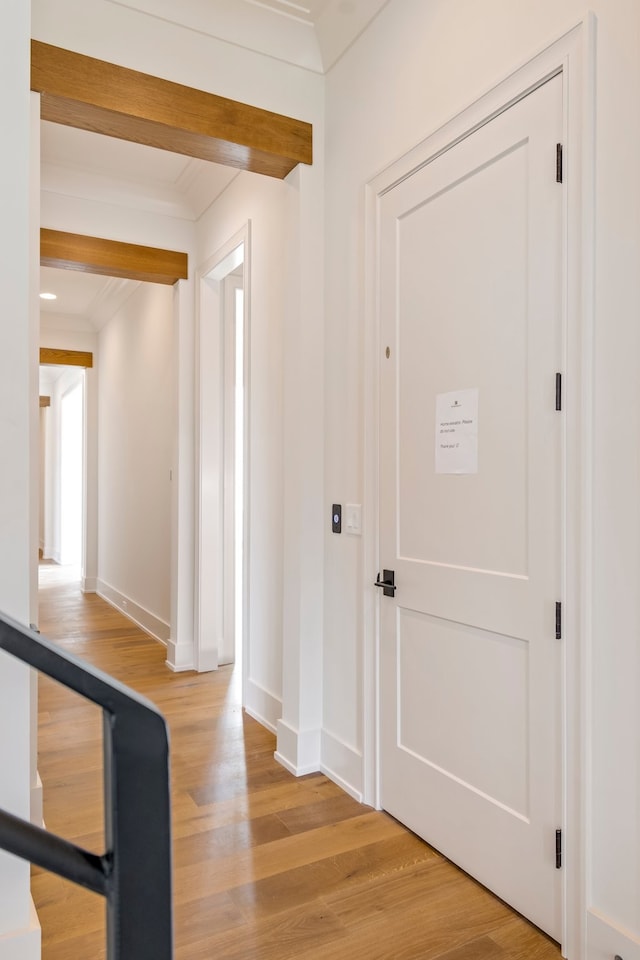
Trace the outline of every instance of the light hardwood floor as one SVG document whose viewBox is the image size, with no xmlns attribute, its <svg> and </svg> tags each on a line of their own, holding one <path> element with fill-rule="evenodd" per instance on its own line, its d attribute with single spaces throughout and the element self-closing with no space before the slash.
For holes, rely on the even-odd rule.
<svg viewBox="0 0 640 960">
<path fill-rule="evenodd" d="M 58 570 L 45 570 L 40 595 L 40 626 L 44 635 L 150 697 L 168 718 L 171 734 L 176 958 L 185 960 L 428 960 L 559 960 L 557 946 L 383 812 L 359 805 L 320 773 L 296 779 L 273 760 L 275 737 L 240 710 L 238 683 L 230 667 L 211 674 L 171 674 L 164 665 L 165 649 L 95 595 L 82 595 L 77 583 L 66 583 Z M 99 710 L 44 678 L 40 680 L 39 769 L 44 785 L 44 808 L 47 828 L 102 853 L 101 722 Z M 43 960 L 100 960 L 104 955 L 104 907 L 102 899 L 35 868 L 32 889 L 43 929 Z"/>
</svg>

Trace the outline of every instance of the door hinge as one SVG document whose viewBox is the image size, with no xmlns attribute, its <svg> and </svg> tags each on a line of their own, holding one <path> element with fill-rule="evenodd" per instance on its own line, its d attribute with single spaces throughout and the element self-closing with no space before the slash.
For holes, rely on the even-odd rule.
<svg viewBox="0 0 640 960">
<path fill-rule="evenodd" d="M 561 143 L 557 143 L 556 148 L 556 183 L 563 183 L 563 146 Z"/>
<path fill-rule="evenodd" d="M 556 855 L 556 869 L 561 869 L 562 865 L 562 830 L 558 829 L 556 831 L 556 839 L 555 843 Z"/>
<path fill-rule="evenodd" d="M 556 411 L 562 411 L 562 374 L 558 372 L 556 375 L 555 405 Z"/>
<path fill-rule="evenodd" d="M 556 640 L 562 639 L 562 606 L 561 602 L 556 602 L 555 609 L 555 628 Z"/>
</svg>

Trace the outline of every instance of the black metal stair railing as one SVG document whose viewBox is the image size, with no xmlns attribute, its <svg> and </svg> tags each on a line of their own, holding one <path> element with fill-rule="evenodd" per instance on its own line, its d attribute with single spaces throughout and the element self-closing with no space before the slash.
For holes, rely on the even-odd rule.
<svg viewBox="0 0 640 960">
<path fill-rule="evenodd" d="M 103 710 L 104 794 L 106 852 L 100 857 L 0 809 L 0 848 L 104 896 L 107 910 L 107 960 L 172 960 L 171 852 L 168 735 L 165 720 L 153 705 L 113 679 L 59 649 L 34 632 L 0 614 L 0 649 L 100 706 Z"/>
</svg>

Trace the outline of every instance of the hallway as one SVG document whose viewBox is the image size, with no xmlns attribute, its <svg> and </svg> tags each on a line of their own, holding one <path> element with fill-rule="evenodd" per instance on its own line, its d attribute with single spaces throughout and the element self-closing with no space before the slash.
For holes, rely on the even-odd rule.
<svg viewBox="0 0 640 960">
<path fill-rule="evenodd" d="M 353 801 L 321 773 L 295 779 L 273 759 L 275 737 L 241 711 L 239 685 L 229 667 L 209 674 L 171 674 L 164 665 L 166 650 L 96 595 L 80 593 L 79 583 L 66 581 L 60 567 L 42 566 L 40 594 L 40 628 L 44 635 L 123 681 L 156 703 L 168 719 L 171 735 L 176 957 L 180 960 L 252 960 L 392 960 L 556 960 L 558 947 L 384 813 L 376 812 Z M 43 677 L 39 679 L 39 770 L 43 783 L 46 827 L 94 851 L 102 853 L 101 711 Z M 98 960 L 105 955 L 102 899 L 34 868 L 33 893 L 43 931 L 43 960 Z"/>
</svg>

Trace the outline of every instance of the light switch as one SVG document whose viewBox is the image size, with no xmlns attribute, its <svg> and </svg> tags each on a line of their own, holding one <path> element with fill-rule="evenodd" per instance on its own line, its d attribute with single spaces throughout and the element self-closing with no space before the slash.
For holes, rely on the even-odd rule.
<svg viewBox="0 0 640 960">
<path fill-rule="evenodd" d="M 354 535 L 361 535 L 362 531 L 362 508 L 360 504 L 346 504 L 344 512 L 345 532 Z"/>
</svg>

